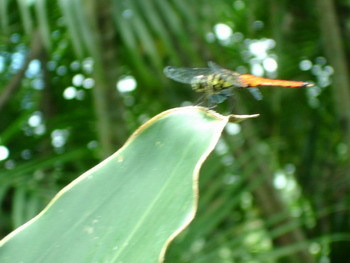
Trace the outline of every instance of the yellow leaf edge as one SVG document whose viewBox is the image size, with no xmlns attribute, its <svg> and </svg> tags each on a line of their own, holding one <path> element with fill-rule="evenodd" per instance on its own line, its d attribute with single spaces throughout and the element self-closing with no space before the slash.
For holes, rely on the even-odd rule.
<svg viewBox="0 0 350 263">
<path fill-rule="evenodd" d="M 215 118 L 221 122 L 218 131 L 211 141 L 210 145 L 200 158 L 195 167 L 193 174 L 193 186 L 194 198 L 193 207 L 191 213 L 179 228 L 171 234 L 165 243 L 161 250 L 158 262 L 161 263 L 164 261 L 166 251 L 172 241 L 183 231 L 187 228 L 194 218 L 197 211 L 198 206 L 199 194 L 199 175 L 200 169 L 205 161 L 209 155 L 214 149 L 222 133 L 224 128 L 228 122 L 235 122 L 237 123 L 247 119 L 254 118 L 259 116 L 259 114 L 247 115 L 236 115 L 232 114 L 227 116 L 224 116 L 214 111 L 204 107 L 194 106 L 188 106 L 190 107 L 177 108 L 173 109 L 174 111 L 186 109 L 191 110 L 197 110 L 205 113 Z"/>
</svg>

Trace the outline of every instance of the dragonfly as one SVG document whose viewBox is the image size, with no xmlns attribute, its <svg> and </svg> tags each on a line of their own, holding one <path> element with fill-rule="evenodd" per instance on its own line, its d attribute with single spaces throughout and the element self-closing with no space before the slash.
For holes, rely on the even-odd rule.
<svg viewBox="0 0 350 263">
<path fill-rule="evenodd" d="M 282 80 L 259 77 L 249 74 L 242 74 L 224 68 L 211 61 L 208 64 L 208 68 L 191 68 L 168 66 L 164 68 L 164 74 L 169 78 L 178 82 L 189 84 L 195 92 L 202 92 L 208 101 L 210 106 L 215 106 L 225 100 L 232 95 L 232 88 L 248 88 L 256 99 L 261 100 L 262 96 L 257 87 L 268 86 L 274 86 L 294 88 L 312 87 L 314 85 L 310 82 Z"/>
</svg>

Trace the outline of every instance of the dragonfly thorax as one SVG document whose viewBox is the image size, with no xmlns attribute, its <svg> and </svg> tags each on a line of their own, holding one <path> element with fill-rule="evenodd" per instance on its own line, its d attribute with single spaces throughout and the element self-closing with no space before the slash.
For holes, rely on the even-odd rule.
<svg viewBox="0 0 350 263">
<path fill-rule="evenodd" d="M 207 84 L 206 86 L 207 79 L 205 75 L 198 75 L 193 78 L 191 82 L 192 89 L 197 92 L 204 92 L 206 89 Z"/>
<path fill-rule="evenodd" d="M 224 89 L 230 88 L 230 87 L 234 86 L 234 82 L 235 82 L 233 77 L 232 74 L 214 73 L 213 74 L 203 75 L 199 75 L 193 78 L 191 82 L 191 85 L 194 91 L 199 92 L 205 92 L 208 94 L 214 94 Z"/>
</svg>

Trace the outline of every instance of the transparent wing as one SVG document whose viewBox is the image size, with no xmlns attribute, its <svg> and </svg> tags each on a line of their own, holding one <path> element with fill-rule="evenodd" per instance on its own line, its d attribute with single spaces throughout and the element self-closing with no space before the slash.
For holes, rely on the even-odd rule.
<svg viewBox="0 0 350 263">
<path fill-rule="evenodd" d="M 211 61 L 208 62 L 208 67 L 214 71 L 217 71 L 226 70 L 226 69 Z"/>
<path fill-rule="evenodd" d="M 227 97 L 220 94 L 213 94 L 215 95 L 211 95 L 208 99 L 208 101 L 209 107 L 213 107 L 221 103 L 227 99 Z"/>
<path fill-rule="evenodd" d="M 199 76 L 203 75 L 207 75 L 213 73 L 212 69 L 208 68 L 185 68 L 170 66 L 166 66 L 163 71 L 166 76 L 167 77 L 178 82 L 190 84 L 193 78 Z"/>
<path fill-rule="evenodd" d="M 219 92 L 218 94 L 222 95 L 223 96 L 228 97 L 232 96 L 233 92 L 232 94 L 232 89 L 228 88 L 229 89 L 224 89 Z"/>
<path fill-rule="evenodd" d="M 263 96 L 261 92 L 258 88 L 254 87 L 249 87 L 248 90 L 253 96 L 256 100 L 262 100 Z"/>
<path fill-rule="evenodd" d="M 232 96 L 232 90 L 230 89 L 225 89 L 217 93 L 212 95 L 208 98 L 210 107 L 211 106 L 216 106 L 216 105 L 221 103 L 227 99 L 228 97 Z"/>
</svg>

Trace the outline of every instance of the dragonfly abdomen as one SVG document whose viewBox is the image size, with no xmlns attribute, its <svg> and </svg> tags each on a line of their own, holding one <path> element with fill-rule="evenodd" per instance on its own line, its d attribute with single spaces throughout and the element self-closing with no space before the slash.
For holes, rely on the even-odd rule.
<svg viewBox="0 0 350 263">
<path fill-rule="evenodd" d="M 270 87 L 276 86 L 281 87 L 298 88 L 309 87 L 313 86 L 313 84 L 308 82 L 298 81 L 291 81 L 285 80 L 271 79 L 260 77 L 248 74 L 244 74 L 240 76 L 240 80 L 247 85 L 245 86 L 247 87 L 251 87 L 268 86 L 272 86 Z"/>
</svg>

